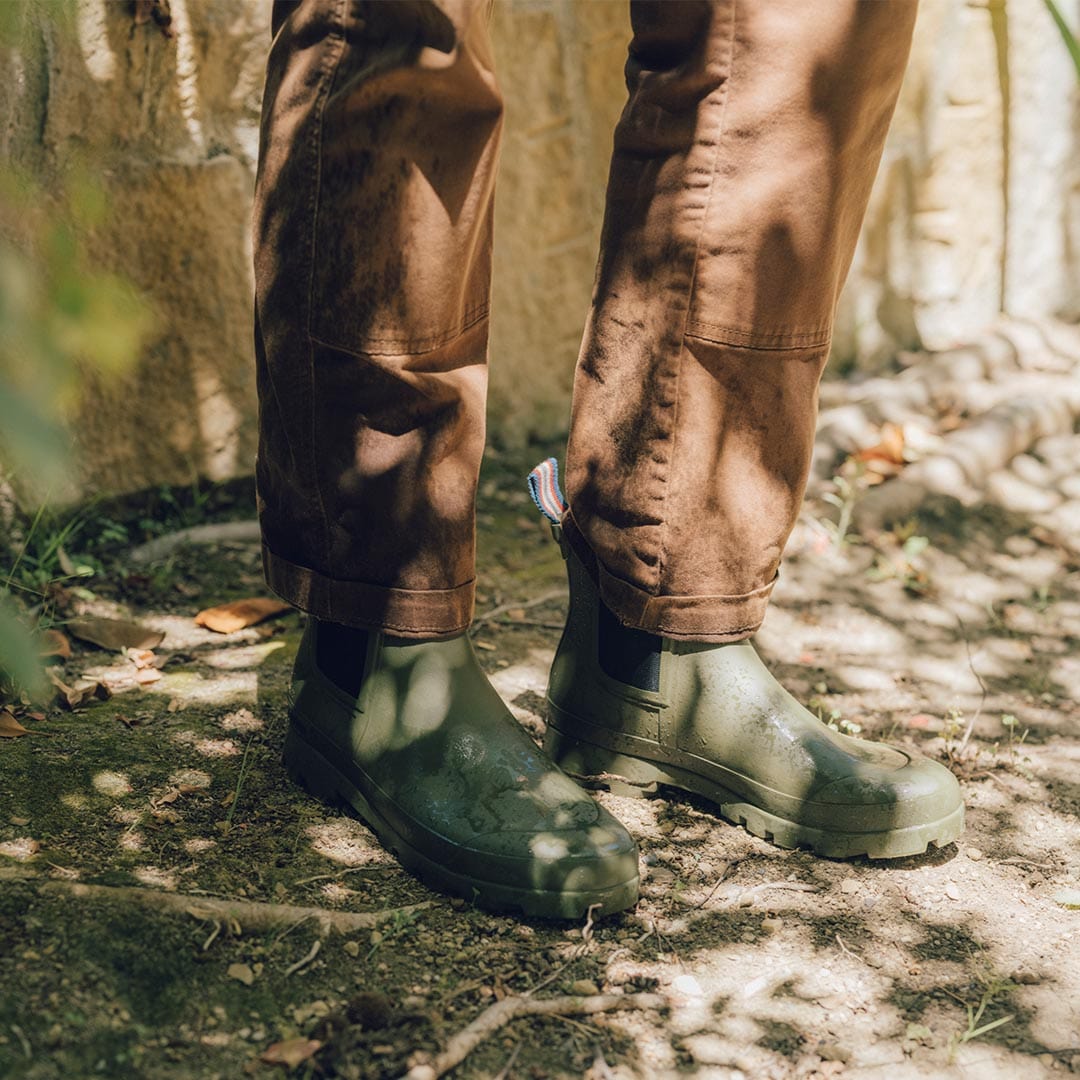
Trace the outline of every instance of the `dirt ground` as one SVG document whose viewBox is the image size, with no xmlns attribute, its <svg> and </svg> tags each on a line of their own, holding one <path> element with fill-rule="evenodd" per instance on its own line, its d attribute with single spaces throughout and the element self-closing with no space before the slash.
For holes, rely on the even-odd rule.
<svg viewBox="0 0 1080 1080">
<path fill-rule="evenodd" d="M 537 997 L 658 992 L 664 1008 L 514 1020 L 474 1050 L 452 1075 L 463 1078 L 629 1077 L 774 1078 L 1038 1077 L 1080 1072 L 1080 651 L 1080 434 L 1049 435 L 985 479 L 967 508 L 946 494 L 927 498 L 900 526 L 841 535 L 833 522 L 860 497 L 862 479 L 815 478 L 758 645 L 780 680 L 842 729 L 892 741 L 951 762 L 963 782 L 968 828 L 958 844 L 898 862 L 834 862 L 776 848 L 716 818 L 706 802 L 669 792 L 649 802 L 598 794 L 641 843 L 643 896 L 636 910 L 589 927 L 491 915 L 431 893 L 398 867 L 357 819 L 315 802 L 288 781 L 280 762 L 291 657 L 302 627 L 296 613 L 224 636 L 195 626 L 194 612 L 225 600 L 263 594 L 256 544 L 243 540 L 184 548 L 139 567 L 118 550 L 71 603 L 72 612 L 123 615 L 166 633 L 154 656 L 162 677 L 142 685 L 131 657 L 82 644 L 58 669 L 69 684 L 83 674 L 107 679 L 114 696 L 71 712 L 55 704 L 21 720 L 32 734 L 0 741 L 0 1076 L 30 1080 L 79 1077 L 218 1078 L 283 1074 L 287 1066 L 259 1062 L 270 1045 L 308 1037 L 321 1044 L 291 1075 L 390 1078 L 424 1062 L 494 1001 L 535 989 Z M 525 457 L 489 454 L 481 484 L 478 646 L 483 663 L 527 730 L 542 735 L 546 674 L 566 604 L 562 560 L 524 490 Z M 198 908 L 207 898 L 380 914 L 371 928 L 325 934 L 312 919 L 262 928 Z M 163 891 L 190 897 L 190 910 L 171 911 L 139 899 Z"/>
</svg>

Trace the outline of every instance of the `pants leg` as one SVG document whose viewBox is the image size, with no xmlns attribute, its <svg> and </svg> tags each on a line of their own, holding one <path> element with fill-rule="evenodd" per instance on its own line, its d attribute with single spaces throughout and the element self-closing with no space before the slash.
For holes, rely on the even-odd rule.
<svg viewBox="0 0 1080 1080">
<path fill-rule="evenodd" d="M 807 481 L 817 407 L 817 387 L 828 353 L 836 298 L 847 273 L 908 56 L 916 6 L 913 0 L 766 0 L 655 0 L 632 3 L 633 38 L 626 70 L 629 98 L 617 127 L 594 296 L 576 374 L 567 468 L 567 537 L 597 577 L 604 602 L 626 623 L 668 637 L 720 642 L 745 638 L 759 626 Z"/>
<path fill-rule="evenodd" d="M 373 0 L 277 0 L 264 101 L 254 218 L 257 376 L 261 412 L 257 480 L 267 582 L 284 598 L 323 619 L 410 636 L 448 636 L 468 626 L 473 606 L 475 488 L 483 446 L 493 187 L 502 112 L 488 37 L 489 0 Z"/>
</svg>

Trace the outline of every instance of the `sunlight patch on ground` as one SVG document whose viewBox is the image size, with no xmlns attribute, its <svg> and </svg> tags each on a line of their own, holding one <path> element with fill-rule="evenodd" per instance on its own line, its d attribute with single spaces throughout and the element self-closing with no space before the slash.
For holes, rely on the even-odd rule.
<svg viewBox="0 0 1080 1080">
<path fill-rule="evenodd" d="M 92 785 L 96 791 L 113 798 L 120 798 L 132 793 L 132 786 L 127 776 L 122 773 L 107 770 L 96 773 L 92 779 Z"/>
<path fill-rule="evenodd" d="M 18 861 L 26 861 L 34 857 L 40 846 L 39 842 L 29 837 L 19 837 L 11 840 L 0 842 L 0 855 Z"/>
<path fill-rule="evenodd" d="M 533 710 L 513 703 L 524 693 L 533 693 L 541 696 L 545 693 L 549 671 L 554 653 L 553 650 L 532 648 L 524 660 L 500 670 L 490 676 L 490 680 L 515 717 L 521 722 L 534 716 Z"/>
<path fill-rule="evenodd" d="M 199 854 L 217 847 L 216 841 L 208 838 L 197 837 L 186 840 L 183 845 L 185 851 L 190 854 Z"/>
<path fill-rule="evenodd" d="M 188 786 L 203 789 L 210 788 L 213 779 L 210 774 L 202 770 L 186 768 L 174 771 L 170 776 L 168 782 L 169 786 Z"/>
<path fill-rule="evenodd" d="M 196 704 L 227 707 L 241 705 L 252 705 L 257 701 L 258 681 L 256 672 L 249 670 L 233 671 L 210 677 L 189 672 L 167 673 L 163 679 L 148 688 L 148 693 L 178 699 L 185 707 Z"/>
<path fill-rule="evenodd" d="M 135 831 L 126 831 L 119 836 L 118 845 L 122 850 L 135 852 L 143 850 L 145 846 L 145 837 L 141 832 Z"/>
<path fill-rule="evenodd" d="M 336 862 L 350 866 L 360 866 L 371 863 L 384 863 L 391 860 L 371 834 L 361 823 L 350 818 L 340 817 L 309 827 L 305 834 L 316 852 Z"/>
<path fill-rule="evenodd" d="M 255 668 L 259 666 L 273 653 L 287 645 L 281 638 L 252 645 L 238 646 L 234 645 L 200 654 L 199 661 L 210 667 L 221 670 L 238 670 Z"/>
<path fill-rule="evenodd" d="M 74 811 L 81 811 L 86 809 L 89 803 L 89 799 L 84 793 L 78 792 L 67 792 L 59 795 L 59 801 L 66 807 Z"/>
<path fill-rule="evenodd" d="M 182 731 L 175 732 L 171 736 L 172 741 L 178 745 L 188 747 L 205 756 L 214 758 L 233 757 L 240 755 L 243 750 L 231 739 L 216 739 L 201 737 L 194 731 L 187 729 Z"/>
<path fill-rule="evenodd" d="M 171 890 L 175 890 L 177 883 L 176 875 L 172 872 L 158 867 L 149 866 L 139 868 L 133 871 L 133 876 L 144 885 Z"/>
<path fill-rule="evenodd" d="M 255 716 L 249 709 L 243 708 L 229 713 L 220 720 L 221 727 L 227 731 L 249 734 L 263 729 L 265 725 L 262 719 Z"/>
</svg>

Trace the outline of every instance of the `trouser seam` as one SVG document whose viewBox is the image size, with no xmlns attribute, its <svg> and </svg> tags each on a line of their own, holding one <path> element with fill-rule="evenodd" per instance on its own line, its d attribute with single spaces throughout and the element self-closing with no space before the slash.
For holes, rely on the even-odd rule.
<svg viewBox="0 0 1080 1080">
<path fill-rule="evenodd" d="M 730 0 L 730 26 L 728 30 L 726 65 L 727 71 L 721 91 L 722 95 L 716 134 L 716 144 L 713 154 L 709 189 L 694 245 L 690 279 L 687 289 L 675 371 L 675 386 L 671 428 L 671 441 L 660 514 L 661 520 L 656 579 L 658 592 L 664 576 L 669 529 L 668 506 L 678 444 L 678 421 L 682 370 L 685 354 L 685 345 L 696 284 L 702 237 L 708 224 L 708 217 L 717 183 L 717 164 L 724 140 L 727 108 L 734 71 L 734 44 L 737 8 L 737 0 Z"/>
<path fill-rule="evenodd" d="M 346 42 L 344 10 L 347 0 L 334 0 L 329 12 L 333 21 L 330 33 L 338 39 L 336 49 L 327 50 L 320 76 L 320 85 L 315 108 L 316 112 L 311 136 L 314 171 L 311 200 L 309 251 L 309 276 L 307 293 L 306 331 L 308 339 L 309 377 L 308 381 L 310 437 L 309 442 L 313 485 L 322 521 L 323 547 L 323 565 L 329 565 L 331 546 L 329 521 L 319 476 L 316 440 L 315 344 L 312 339 L 312 319 L 317 235 L 321 190 L 322 145 L 325 108 L 338 73 Z M 332 599 L 327 599 L 332 620 L 333 606 Z"/>
</svg>

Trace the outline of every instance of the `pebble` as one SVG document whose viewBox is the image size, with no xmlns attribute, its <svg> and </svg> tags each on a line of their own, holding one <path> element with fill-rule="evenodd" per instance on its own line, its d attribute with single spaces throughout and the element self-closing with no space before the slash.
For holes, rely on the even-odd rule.
<svg viewBox="0 0 1080 1080">
<path fill-rule="evenodd" d="M 228 968 L 226 973 L 228 977 L 241 982 L 246 986 L 250 986 L 253 984 L 255 977 L 254 973 L 249 965 L 241 963 L 232 963 Z"/>
<path fill-rule="evenodd" d="M 973 861 L 980 861 L 983 857 L 983 853 L 980 849 L 973 847 L 968 847 L 965 852 L 968 858 Z"/>
<path fill-rule="evenodd" d="M 953 882 L 948 882 L 945 887 L 944 892 L 946 897 L 957 902 L 960 898 L 960 891 L 957 885 Z"/>
<path fill-rule="evenodd" d="M 850 1052 L 843 1047 L 833 1043 L 821 1043 L 816 1048 L 816 1052 L 820 1058 L 826 1061 L 838 1061 L 844 1063 L 848 1062 L 850 1058 Z"/>
<path fill-rule="evenodd" d="M 849 895 L 858 891 L 859 887 L 859 883 L 857 879 L 853 877 L 846 877 L 841 883 L 841 892 Z"/>
<path fill-rule="evenodd" d="M 355 941 L 351 940 L 345 942 L 343 947 L 345 952 L 351 957 L 356 958 L 359 954 L 360 949 L 359 944 Z"/>
<path fill-rule="evenodd" d="M 599 989 L 597 985 L 594 981 L 586 979 L 581 979 L 573 982 L 570 987 L 571 994 L 579 996 L 589 996 L 599 994 Z"/>
<path fill-rule="evenodd" d="M 783 925 L 782 919 L 770 917 L 762 920 L 761 926 L 764 931 L 772 933 L 780 930 Z"/>
</svg>

